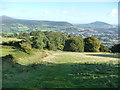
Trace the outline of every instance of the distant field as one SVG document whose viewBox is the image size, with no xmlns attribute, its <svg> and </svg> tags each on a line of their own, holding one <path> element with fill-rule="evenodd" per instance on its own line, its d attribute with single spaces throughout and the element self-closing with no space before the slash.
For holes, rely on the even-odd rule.
<svg viewBox="0 0 120 90">
<path fill-rule="evenodd" d="M 11 38 L 0 38 L 0 44 L 3 40 L 5 42 L 9 41 L 13 41 L 13 40 L 17 41 L 21 41 L 23 39 Z"/>
<path fill-rule="evenodd" d="M 16 49 L 13 49 L 12 46 L 8 46 L 0 45 L 0 57 L 3 56 L 10 54 L 15 54 L 19 51 L 16 51 Z"/>
<path fill-rule="evenodd" d="M 16 53 L 17 52 L 13 52 L 16 50 L 11 48 L 13 47 L 9 46 L 3 46 L 6 48 L 2 48 L 2 45 L 0 45 L 0 56 L 4 56 L 10 54 Z M 6 42 L 15 40 L 16 41 L 21 41 L 23 39 L 11 38 L 0 38 L 0 43 L 2 43 L 2 41 Z"/>
<path fill-rule="evenodd" d="M 32 54 L 27 56 L 19 52 L 19 55 L 16 55 L 18 64 L 13 63 L 8 61 L 3 61 L 3 88 L 117 88 L 118 86 L 118 67 L 119 69 L 118 62 L 118 55 L 114 54 L 104 53 L 86 53 L 70 52 L 46 51 L 48 50 L 44 51 L 45 50 L 41 51 L 36 51 Z"/>
</svg>

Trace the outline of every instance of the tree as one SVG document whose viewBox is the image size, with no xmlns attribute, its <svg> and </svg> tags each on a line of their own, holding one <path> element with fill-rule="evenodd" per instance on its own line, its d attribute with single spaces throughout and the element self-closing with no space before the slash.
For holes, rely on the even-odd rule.
<svg viewBox="0 0 120 90">
<path fill-rule="evenodd" d="M 19 35 L 16 33 L 14 33 L 14 37 L 17 37 Z"/>
<path fill-rule="evenodd" d="M 97 38 L 93 37 L 88 37 L 84 39 L 85 45 L 84 49 L 86 53 L 87 52 L 99 52 L 100 44 L 99 40 Z"/>
<path fill-rule="evenodd" d="M 55 50 L 56 49 L 57 50 L 58 49 L 58 50 L 63 50 L 65 44 L 65 40 L 66 38 L 64 34 L 58 32 L 52 32 L 51 30 L 50 32 L 44 32 L 47 38 L 48 38 L 48 43 L 47 43 L 47 47 L 46 48 L 50 49 L 50 50 L 53 50 L 54 49 Z M 53 46 L 54 46 L 54 47 Z M 53 48 L 52 48 L 53 47 Z"/>
<path fill-rule="evenodd" d="M 32 49 L 31 44 L 30 44 L 26 42 L 22 42 L 21 44 L 20 42 L 20 46 L 23 51 L 29 54 L 30 53 Z"/>
<path fill-rule="evenodd" d="M 37 36 L 32 37 L 31 42 L 32 42 L 32 46 L 33 48 L 42 49 L 46 47 L 47 39 L 44 33 L 43 32 L 39 32 Z"/>
<path fill-rule="evenodd" d="M 42 33 L 42 31 L 34 31 L 30 32 L 31 37 L 32 36 L 36 36 L 40 33 Z"/>
<path fill-rule="evenodd" d="M 30 37 L 29 33 L 19 33 L 18 38 L 21 39 L 29 38 Z"/>
<path fill-rule="evenodd" d="M 120 53 L 120 42 L 119 44 L 115 44 L 115 45 L 111 47 L 111 51 L 114 53 Z"/>
<path fill-rule="evenodd" d="M 53 50 L 57 50 L 56 46 L 54 46 L 56 45 L 52 43 L 48 43 L 48 48 L 46 49 Z"/>
<path fill-rule="evenodd" d="M 100 52 L 110 52 L 110 49 L 103 44 L 100 44 L 100 50 L 99 48 Z"/>
<path fill-rule="evenodd" d="M 67 51 L 72 51 L 79 52 L 83 52 L 84 50 L 84 42 L 82 38 L 76 37 L 70 37 L 66 42 L 64 50 Z"/>
</svg>

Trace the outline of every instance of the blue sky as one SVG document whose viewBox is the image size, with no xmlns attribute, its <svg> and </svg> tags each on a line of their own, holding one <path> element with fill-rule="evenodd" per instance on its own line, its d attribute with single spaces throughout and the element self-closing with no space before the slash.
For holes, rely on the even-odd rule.
<svg viewBox="0 0 120 90">
<path fill-rule="evenodd" d="M 16 18 L 23 19 L 38 20 L 42 20 L 59 21 L 66 21 L 72 23 L 88 23 L 96 21 L 101 21 L 106 22 L 112 24 L 117 24 L 118 22 L 118 3 L 116 2 L 2 2 L 1 1 L 0 6 L 3 6 L 0 9 L 0 15 L 5 15 Z"/>
</svg>

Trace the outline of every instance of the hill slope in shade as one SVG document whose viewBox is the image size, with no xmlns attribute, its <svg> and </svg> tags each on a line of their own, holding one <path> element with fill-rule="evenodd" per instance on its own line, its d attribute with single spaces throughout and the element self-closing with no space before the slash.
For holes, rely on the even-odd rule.
<svg viewBox="0 0 120 90">
<path fill-rule="evenodd" d="M 17 23 L 29 25 L 36 25 L 34 24 L 39 25 L 45 25 L 43 24 L 50 25 L 63 26 L 71 26 L 73 25 L 67 22 L 57 21 L 50 21 L 36 20 L 31 20 L 17 19 L 6 16 L 2 15 L 4 16 L 0 16 L 2 19 L 2 23 L 5 24 L 10 24 Z M 12 21 L 12 22 L 11 23 L 11 21 Z"/>
<path fill-rule="evenodd" d="M 18 33 L 16 32 L 20 33 L 25 32 L 29 32 L 37 30 L 41 30 L 52 31 L 61 30 L 65 27 L 70 27 L 74 26 L 70 23 L 61 21 L 51 21 L 37 20 L 32 20 L 18 19 L 13 18 L 6 16 L 0 16 L 0 23 L 2 20 L 2 32 L 5 33 Z"/>
</svg>

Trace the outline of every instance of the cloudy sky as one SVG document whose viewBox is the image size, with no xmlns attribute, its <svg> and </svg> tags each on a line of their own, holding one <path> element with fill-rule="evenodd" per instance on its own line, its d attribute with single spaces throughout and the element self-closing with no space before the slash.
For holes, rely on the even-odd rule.
<svg viewBox="0 0 120 90">
<path fill-rule="evenodd" d="M 106 22 L 112 24 L 117 24 L 118 22 L 118 2 L 1 2 L 0 5 L 1 6 L 0 11 L 0 15 L 5 15 L 16 18 L 23 19 L 39 20 L 43 20 L 60 21 L 66 21 L 71 23 L 75 23 L 79 24 L 84 23 L 88 23 L 96 21 L 101 21 Z"/>
</svg>

